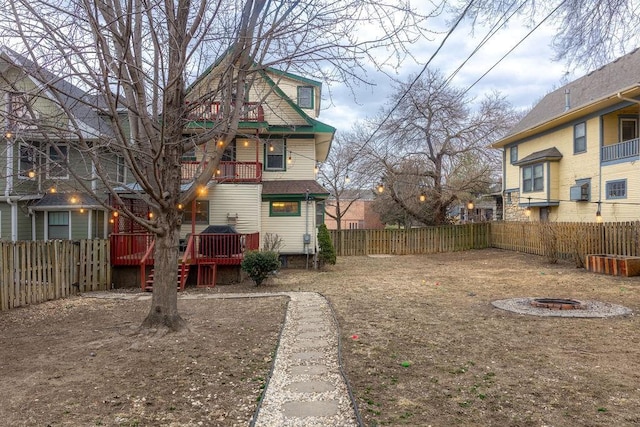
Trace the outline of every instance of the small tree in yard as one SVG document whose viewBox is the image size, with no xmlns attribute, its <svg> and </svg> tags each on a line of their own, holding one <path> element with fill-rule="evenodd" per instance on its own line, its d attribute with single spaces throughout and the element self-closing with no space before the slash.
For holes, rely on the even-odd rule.
<svg viewBox="0 0 640 427">
<path fill-rule="evenodd" d="M 241 264 L 242 270 L 246 272 L 255 283 L 259 287 L 269 276 L 273 272 L 280 268 L 279 254 L 277 252 L 269 251 L 247 251 Z"/>
<path fill-rule="evenodd" d="M 325 224 L 320 224 L 318 231 L 318 242 L 320 251 L 318 256 L 321 266 L 325 264 L 329 264 L 336 265 L 336 252 L 334 247 L 329 233 L 327 228 Z"/>
</svg>

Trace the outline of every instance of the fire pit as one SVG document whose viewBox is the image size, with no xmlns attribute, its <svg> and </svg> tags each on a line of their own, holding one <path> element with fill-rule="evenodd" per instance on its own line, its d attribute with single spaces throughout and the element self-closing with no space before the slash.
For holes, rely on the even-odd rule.
<svg viewBox="0 0 640 427">
<path fill-rule="evenodd" d="M 586 309 L 583 303 L 579 301 L 571 299 L 553 298 L 535 298 L 530 302 L 531 306 L 538 308 L 544 308 L 554 310 L 563 310 Z"/>
<path fill-rule="evenodd" d="M 628 308 L 618 305 L 604 302 L 589 300 L 577 300 L 557 298 L 509 298 L 511 299 L 498 300 L 491 302 L 494 307 L 519 314 L 550 317 L 574 317 L 585 318 L 594 317 L 598 318 L 616 316 L 624 316 L 631 315 L 633 311 Z"/>
</svg>

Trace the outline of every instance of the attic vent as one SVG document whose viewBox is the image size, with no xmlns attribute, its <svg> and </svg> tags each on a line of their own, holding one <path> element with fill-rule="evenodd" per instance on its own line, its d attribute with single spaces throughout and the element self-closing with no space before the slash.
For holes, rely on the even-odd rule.
<svg viewBox="0 0 640 427">
<path fill-rule="evenodd" d="M 583 183 L 583 184 L 572 186 L 570 188 L 570 201 L 589 201 L 589 189 L 590 183 Z"/>
</svg>

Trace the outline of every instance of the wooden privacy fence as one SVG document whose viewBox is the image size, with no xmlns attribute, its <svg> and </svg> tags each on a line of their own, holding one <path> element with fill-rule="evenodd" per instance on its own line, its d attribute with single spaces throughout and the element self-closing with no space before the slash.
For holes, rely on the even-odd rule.
<svg viewBox="0 0 640 427">
<path fill-rule="evenodd" d="M 623 256 L 640 256 L 640 221 L 633 222 L 603 223 L 555 223 L 525 222 L 496 222 L 491 224 L 491 234 L 490 238 L 492 247 L 546 256 L 554 255 L 560 259 L 569 259 L 578 256 L 584 261 L 584 257 L 588 254 L 605 254 Z"/>
<path fill-rule="evenodd" d="M 491 247 L 545 256 L 553 256 L 559 259 L 569 259 L 577 257 L 583 261 L 586 254 L 606 254 L 624 256 L 640 256 L 640 221 L 633 222 L 609 223 L 498 222 L 417 228 L 405 230 L 329 230 L 337 255 L 342 256 L 385 254 L 424 254 L 486 248 Z"/>
<path fill-rule="evenodd" d="M 336 252 L 338 256 L 348 256 L 386 254 L 404 255 L 413 254 L 425 254 L 485 248 L 489 247 L 489 223 L 478 223 L 474 224 L 452 225 L 434 227 L 427 227 L 402 230 L 392 229 L 370 230 L 329 230 Z"/>
<path fill-rule="evenodd" d="M 13 308 L 60 298 L 82 292 L 111 289 L 111 271 L 108 240 L 92 239 L 91 240 L 69 241 L 64 240 L 38 241 L 0 242 L 0 310 L 7 310 Z"/>
</svg>

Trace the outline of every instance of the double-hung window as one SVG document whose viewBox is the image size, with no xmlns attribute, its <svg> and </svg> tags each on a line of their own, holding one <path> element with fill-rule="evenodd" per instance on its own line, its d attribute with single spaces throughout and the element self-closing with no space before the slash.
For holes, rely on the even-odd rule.
<svg viewBox="0 0 640 427">
<path fill-rule="evenodd" d="M 574 153 L 581 153 L 586 151 L 586 122 L 582 122 L 574 125 Z"/>
<path fill-rule="evenodd" d="M 542 163 L 528 166 L 522 167 L 522 178 L 523 176 L 522 186 L 523 192 L 531 192 L 542 191 L 544 188 L 544 168 Z"/>
<path fill-rule="evenodd" d="M 638 138 L 638 119 L 636 118 L 625 117 L 620 119 L 620 142 L 625 141 L 632 140 Z"/>
<path fill-rule="evenodd" d="M 313 100 L 314 91 L 313 87 L 309 86 L 301 86 L 297 88 L 298 92 L 298 107 L 306 109 L 313 109 L 314 105 L 314 98 Z"/>
<path fill-rule="evenodd" d="M 116 156 L 116 182 L 122 184 L 126 182 L 126 167 L 125 158 L 122 156 Z"/>
<path fill-rule="evenodd" d="M 266 143 L 265 148 L 265 170 L 270 171 L 285 171 L 285 152 L 286 148 L 284 139 L 280 139 L 278 140 L 270 140 Z"/>
<path fill-rule="evenodd" d="M 52 179 L 68 179 L 69 177 L 67 167 L 68 145 L 63 143 L 51 144 L 48 148 L 48 159 L 47 178 Z"/>
<path fill-rule="evenodd" d="M 36 174 L 36 151 L 35 147 L 29 144 L 21 143 L 19 149 L 19 177 L 26 179 L 33 179 Z"/>
<path fill-rule="evenodd" d="M 513 164 L 517 162 L 518 160 L 518 146 L 512 146 L 510 149 L 510 163 Z"/>
<path fill-rule="evenodd" d="M 48 212 L 48 239 L 54 240 L 55 239 L 69 239 L 69 212 L 65 211 L 61 211 L 57 212 Z"/>
</svg>

